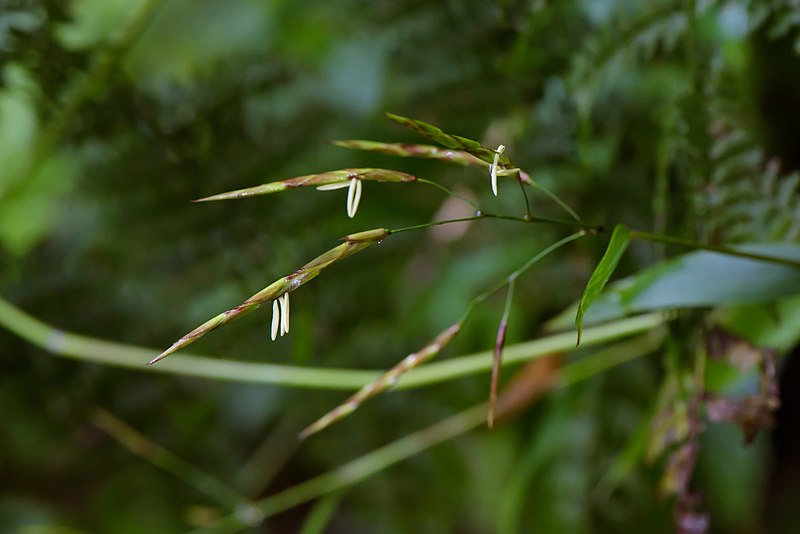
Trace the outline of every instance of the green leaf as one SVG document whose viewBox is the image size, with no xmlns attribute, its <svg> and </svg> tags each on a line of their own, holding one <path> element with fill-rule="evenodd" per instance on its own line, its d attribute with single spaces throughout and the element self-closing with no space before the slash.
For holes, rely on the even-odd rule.
<svg viewBox="0 0 800 534">
<path fill-rule="evenodd" d="M 679 256 L 648 268 L 632 276 L 614 283 L 596 300 L 592 309 L 584 318 L 584 324 L 594 324 L 616 319 L 630 314 L 667 309 L 730 306 L 777 301 L 795 294 L 800 294 L 800 269 L 789 266 L 732 256 L 714 252 L 698 251 Z M 800 260 L 800 244 L 788 243 L 737 244 L 736 250 L 770 256 Z M 570 324 L 575 307 L 558 316 L 548 325 L 552 329 L 566 328 Z"/>
<path fill-rule="evenodd" d="M 616 268 L 630 241 L 630 231 L 625 225 L 616 225 L 606 252 L 590 278 L 579 303 L 575 321 L 578 333 L 577 344 L 580 344 L 584 315 L 600 294 L 608 282 L 611 275 Z"/>
<path fill-rule="evenodd" d="M 397 115 L 390 113 L 386 113 L 387 118 L 407 128 L 433 140 L 438 143 L 448 148 L 466 151 L 483 161 L 490 164 L 493 163 L 496 152 L 482 145 L 477 141 L 464 137 L 443 132 L 440 128 L 425 122 Z M 510 166 L 511 162 L 507 156 L 500 155 L 498 163 L 503 166 Z"/>
</svg>

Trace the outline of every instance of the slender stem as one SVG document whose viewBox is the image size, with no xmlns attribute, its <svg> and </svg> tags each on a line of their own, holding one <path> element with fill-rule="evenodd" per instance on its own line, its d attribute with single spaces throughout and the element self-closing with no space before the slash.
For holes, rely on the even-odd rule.
<svg viewBox="0 0 800 534">
<path fill-rule="evenodd" d="M 585 232 L 581 231 L 566 237 L 550 245 L 531 258 L 519 268 L 511 273 L 505 278 L 501 280 L 484 292 L 476 296 L 469 304 L 461 321 L 465 321 L 474 308 L 476 306 L 507 284 L 513 279 L 516 279 L 547 256 L 559 248 L 585 235 Z"/>
<path fill-rule="evenodd" d="M 299 534 L 324 534 L 324 533 L 334 514 L 344 493 L 345 492 L 332 492 L 321 498 L 308 515 Z"/>
<path fill-rule="evenodd" d="M 574 219 L 576 222 L 581 223 L 581 219 L 574 210 L 567 205 L 563 200 L 554 193 L 537 182 L 532 180 L 531 182 L 531 186 L 541 191 L 555 202 Z"/>
<path fill-rule="evenodd" d="M 428 228 L 434 226 L 483 219 L 493 219 L 506 220 L 524 223 L 530 223 L 539 224 L 543 223 L 554 224 L 574 228 L 579 228 L 584 230 L 589 233 L 597 234 L 602 232 L 602 227 L 596 226 L 592 226 L 579 222 L 561 219 L 533 216 L 527 217 L 522 217 L 482 212 L 479 211 L 477 215 L 468 217 L 442 220 L 389 230 L 391 234 L 401 233 L 403 232 Z"/>
<path fill-rule="evenodd" d="M 417 178 L 417 182 L 418 182 L 430 185 L 442 191 L 449 196 L 459 199 L 469 204 L 478 211 L 480 211 L 479 205 L 473 201 L 465 197 L 454 192 L 448 188 L 436 182 L 421 178 Z"/>
<path fill-rule="evenodd" d="M 254 503 L 254 507 L 260 511 L 263 520 L 322 496 L 347 488 L 416 454 L 472 430 L 483 423 L 487 404 L 482 403 L 460 413 L 363 455 L 335 469 Z M 590 378 L 609 369 L 647 354 L 656 348 L 663 338 L 663 331 L 661 336 L 646 336 L 607 348 L 577 362 L 568 365 L 561 369 L 556 387 L 562 388 Z M 216 532 L 237 532 L 253 523 L 245 524 L 234 514 L 223 519 L 209 530 Z"/>
<path fill-rule="evenodd" d="M 241 466 L 233 480 L 233 485 L 248 498 L 256 498 L 264 493 L 277 475 L 286 465 L 296 452 L 300 444 L 297 438 L 297 430 L 305 421 L 305 415 L 295 411 L 288 410 L 281 415 L 277 422 L 250 456 Z"/>
<path fill-rule="evenodd" d="M 579 221 L 574 221 L 562 219 L 536 216 L 532 216 L 528 219 L 521 217 L 488 213 L 483 213 L 483 217 L 520 222 L 531 223 L 547 223 L 560 225 L 568 227 L 583 229 L 590 233 L 596 234 L 602 232 L 603 228 L 599 226 L 594 226 L 588 225 Z"/>
<path fill-rule="evenodd" d="M 161 469 L 179 477 L 196 490 L 207 495 L 223 506 L 232 511 L 242 506 L 247 506 L 248 502 L 245 497 L 226 484 L 152 441 L 124 422 L 105 410 L 96 408 L 90 417 L 91 422 L 96 426 L 108 434 L 132 453 L 150 462 Z"/>
<path fill-rule="evenodd" d="M 479 215 L 461 218 L 451 219 L 436 221 L 389 230 L 390 235 L 414 230 L 424 229 L 436 226 L 461 222 L 472 221 L 484 218 L 483 214 Z"/>
<path fill-rule="evenodd" d="M 134 369 L 139 371 L 193 376 L 218 380 L 279 385 L 289 387 L 354 391 L 375 380 L 384 371 L 298 367 L 230 360 L 185 354 L 176 354 L 155 366 L 144 366 L 159 350 L 111 342 L 66 332 L 51 326 L 27 314 L 0 297 L 0 325 L 36 346 L 56 355 L 81 361 Z M 487 371 L 491 366 L 492 351 L 483 351 L 470 355 L 430 364 L 410 372 L 403 377 L 398 385 L 399 389 L 410 389 Z M 655 328 L 664 322 L 663 314 L 653 313 L 588 328 L 584 332 L 586 346 L 622 338 Z M 504 353 L 504 364 L 509 365 L 544 356 L 553 352 L 574 350 L 574 333 L 566 332 L 506 347 Z"/>
<path fill-rule="evenodd" d="M 800 261 L 792 259 L 747 252 L 724 246 L 707 245 L 686 239 L 670 236 L 657 234 L 635 230 L 631 230 L 630 235 L 631 239 L 640 239 L 658 243 L 675 245 L 693 249 L 703 250 L 760 261 L 791 266 L 796 268 L 800 268 Z"/>
<path fill-rule="evenodd" d="M 492 351 L 485 351 L 475 354 L 441 361 L 423 366 L 401 377 L 396 389 L 407 389 L 416 388 L 489 371 L 492 363 Z M 503 367 L 547 356 L 555 352 L 565 352 L 575 349 L 574 332 L 570 331 L 531 341 L 504 347 Z M 592 327 L 590 345 L 595 345 L 655 329 L 665 322 L 664 314 L 654 313 Z M 584 338 L 580 347 L 584 346 Z M 588 333 L 588 329 L 583 332 Z"/>
</svg>

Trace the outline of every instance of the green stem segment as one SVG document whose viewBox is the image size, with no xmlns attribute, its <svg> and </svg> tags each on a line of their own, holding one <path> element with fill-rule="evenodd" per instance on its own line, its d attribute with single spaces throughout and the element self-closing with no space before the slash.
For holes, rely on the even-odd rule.
<svg viewBox="0 0 800 534">
<path fill-rule="evenodd" d="M 0 325 L 34 345 L 55 355 L 90 363 L 94 363 L 143 371 L 247 383 L 272 384 L 289 387 L 353 391 L 376 379 L 382 372 L 375 370 L 328 369 L 256 363 L 185 354 L 177 354 L 155 366 L 141 365 L 156 353 L 155 349 L 122 344 L 63 331 L 34 318 L 0 297 Z M 412 389 L 488 371 L 491 367 L 492 351 L 483 351 L 471 355 L 430 364 L 409 372 L 400 379 L 396 389 Z M 662 314 L 652 313 L 588 328 L 584 332 L 583 346 L 590 346 L 630 336 L 655 328 L 664 322 Z M 566 332 L 506 347 L 504 351 L 504 365 L 516 364 L 558 351 L 566 351 L 574 348 L 574 333 Z"/>
<path fill-rule="evenodd" d="M 212 498 L 221 505 L 233 511 L 243 504 L 247 503 L 246 499 L 234 489 L 190 463 L 155 443 L 107 411 L 98 408 L 91 414 L 90 419 L 93 424 L 111 436 L 132 453 L 145 459 L 160 468 L 184 480 L 188 485 Z"/>
</svg>

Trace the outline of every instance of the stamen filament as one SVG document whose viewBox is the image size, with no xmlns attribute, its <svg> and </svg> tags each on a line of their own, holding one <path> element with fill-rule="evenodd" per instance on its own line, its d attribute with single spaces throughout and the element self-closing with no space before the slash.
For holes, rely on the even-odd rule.
<svg viewBox="0 0 800 534">
<path fill-rule="evenodd" d="M 356 188 L 355 197 L 353 203 L 353 215 L 354 217 L 358 209 L 362 193 L 362 189 L 363 185 L 361 180 L 356 179 Z"/>
<path fill-rule="evenodd" d="M 281 327 L 282 331 L 281 335 L 288 334 L 289 330 L 289 294 L 285 293 L 281 298 L 280 296 L 281 304 Z"/>
</svg>

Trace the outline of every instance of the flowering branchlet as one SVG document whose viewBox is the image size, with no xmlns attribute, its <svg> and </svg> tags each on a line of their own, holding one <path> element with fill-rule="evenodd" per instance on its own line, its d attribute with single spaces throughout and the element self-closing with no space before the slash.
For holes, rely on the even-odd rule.
<svg viewBox="0 0 800 534">
<path fill-rule="evenodd" d="M 511 165 L 510 160 L 505 156 L 501 154 L 496 158 L 497 152 L 486 147 L 474 140 L 457 135 L 450 134 L 431 124 L 415 119 L 405 117 L 390 113 L 386 113 L 387 118 L 405 127 L 434 141 L 447 148 L 465 151 L 490 165 L 494 161 L 505 167 Z"/>
<path fill-rule="evenodd" d="M 274 282 L 239 305 L 214 317 L 185 335 L 147 364 L 152 365 L 169 355 L 189 345 L 207 333 L 255 310 L 265 303 L 273 302 L 273 313 L 276 299 L 284 298 L 282 304 L 278 302 L 279 312 L 278 328 L 284 333 L 289 331 L 289 307 L 288 294 L 320 274 L 323 269 L 372 245 L 381 241 L 390 234 L 389 230 L 380 228 L 349 235 L 343 238 L 344 243 L 322 254 L 293 273 Z M 273 330 L 275 327 L 275 315 L 273 315 Z"/>
<path fill-rule="evenodd" d="M 227 192 L 199 199 L 194 202 L 201 202 L 221 200 L 237 199 L 273 193 L 293 188 L 312 186 L 316 187 L 323 186 L 337 186 L 346 187 L 351 184 L 353 180 L 368 180 L 380 182 L 412 182 L 418 180 L 415 176 L 402 172 L 384 169 L 370 168 L 353 168 L 308 175 L 273 182 L 254 187 Z"/>
<path fill-rule="evenodd" d="M 387 143 L 364 140 L 342 140 L 332 142 L 336 145 L 345 148 L 379 153 L 401 157 L 412 157 L 426 159 L 432 159 L 450 162 L 465 166 L 487 167 L 487 163 L 466 151 L 447 148 L 440 148 L 432 145 L 397 143 Z"/>
<path fill-rule="evenodd" d="M 301 440 L 320 431 L 355 411 L 363 402 L 391 388 L 396 385 L 401 376 L 410 370 L 426 362 L 438 354 L 453 338 L 461 329 L 462 323 L 460 320 L 443 331 L 430 343 L 418 351 L 409 355 L 393 367 L 384 373 L 375 381 L 364 386 L 344 403 L 332 410 L 302 431 L 299 436 Z"/>
</svg>

